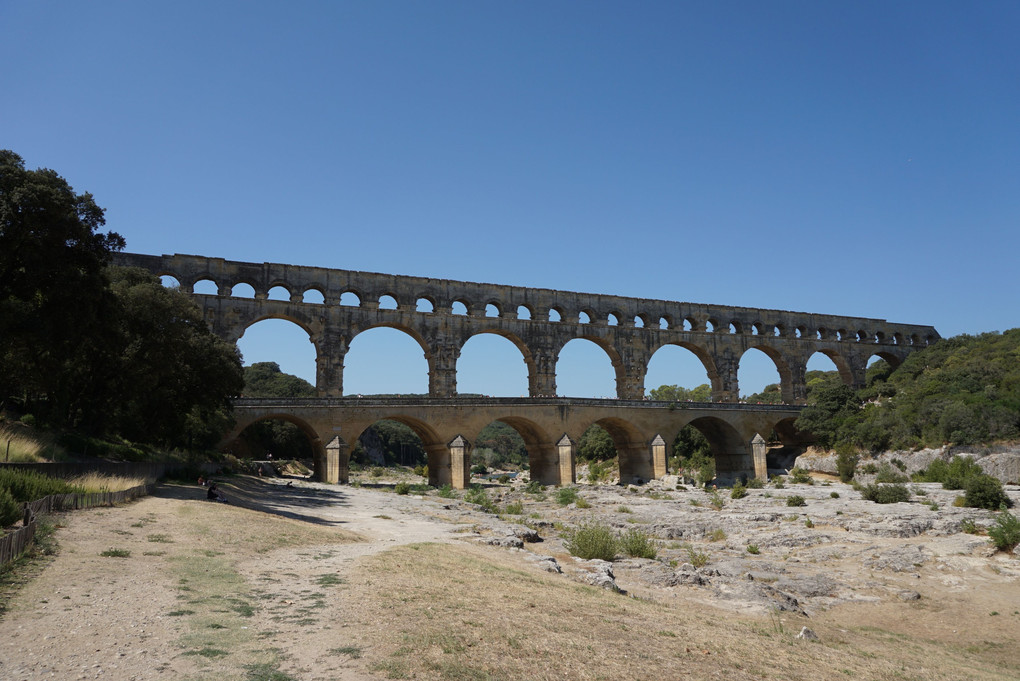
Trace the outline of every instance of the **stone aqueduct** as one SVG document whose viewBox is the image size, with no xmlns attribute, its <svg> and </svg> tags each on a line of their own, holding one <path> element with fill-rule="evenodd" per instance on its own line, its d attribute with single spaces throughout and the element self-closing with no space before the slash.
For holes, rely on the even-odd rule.
<svg viewBox="0 0 1020 681">
<path fill-rule="evenodd" d="M 235 407 L 239 430 L 263 418 L 281 418 L 295 423 L 307 433 L 317 452 L 317 476 L 325 481 L 346 481 L 346 445 L 377 420 L 388 418 L 409 424 L 426 443 L 431 484 L 467 485 L 471 441 L 480 429 L 495 419 L 506 422 L 525 437 L 533 475 L 548 485 L 573 482 L 574 443 L 592 422 L 607 427 L 621 455 L 621 479 L 656 477 L 664 473 L 669 444 L 681 427 L 693 423 L 709 437 L 720 473 L 763 473 L 764 454 L 759 458 L 751 441 L 775 431 L 788 443 L 797 439 L 791 424 L 806 396 L 805 374 L 808 359 L 818 351 L 831 358 L 846 384 L 862 387 L 868 360 L 876 355 L 896 366 L 910 353 L 940 338 L 934 327 L 863 318 L 657 300 L 271 263 L 250 263 L 190 255 L 149 255 L 118 253 L 114 264 L 144 268 L 156 275 L 173 277 L 198 302 L 216 335 L 235 343 L 251 325 L 270 318 L 289 320 L 304 329 L 315 348 L 317 400 L 238 400 Z M 388 400 L 343 397 L 343 359 L 355 336 L 375 327 L 391 327 L 409 334 L 421 347 L 428 364 L 429 394 L 427 398 Z M 529 398 L 516 399 L 457 398 L 457 360 L 466 341 L 478 333 L 499 334 L 519 349 L 528 370 Z M 681 409 L 645 401 L 645 374 L 654 352 L 670 344 L 688 349 L 704 364 L 711 386 L 713 404 Z M 608 354 L 616 375 L 617 400 L 580 400 L 556 397 L 556 361 L 565 343 L 578 337 L 594 342 Z M 786 406 L 738 405 L 737 373 L 741 356 L 751 348 L 763 351 L 776 365 Z M 195 285 L 206 280 L 214 283 L 217 294 L 195 294 Z M 239 283 L 251 286 L 255 297 L 235 296 Z M 271 289 L 286 289 L 289 300 L 270 299 Z M 345 294 L 355 294 L 357 305 L 340 304 Z M 305 302 L 312 290 L 321 295 L 321 302 Z"/>
</svg>

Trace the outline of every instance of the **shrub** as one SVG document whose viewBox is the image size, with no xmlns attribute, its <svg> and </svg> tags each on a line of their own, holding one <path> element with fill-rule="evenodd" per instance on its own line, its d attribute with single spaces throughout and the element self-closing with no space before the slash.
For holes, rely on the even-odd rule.
<svg viewBox="0 0 1020 681">
<path fill-rule="evenodd" d="M 488 473 L 488 468 L 483 464 L 476 464 L 470 467 L 470 473 L 473 475 L 484 475 Z"/>
<path fill-rule="evenodd" d="M 983 533 L 981 529 L 972 519 L 968 518 L 961 521 L 960 526 L 960 530 L 965 533 L 975 535 Z"/>
<path fill-rule="evenodd" d="M 1015 516 L 1004 509 L 995 519 L 995 525 L 988 529 L 988 534 L 997 549 L 1007 552 L 1010 552 L 1020 544 L 1020 520 Z"/>
<path fill-rule="evenodd" d="M 456 498 L 456 494 L 450 484 L 445 484 L 437 491 L 437 495 L 442 498 L 453 499 L 451 498 Z"/>
<path fill-rule="evenodd" d="M 484 488 L 477 484 L 474 485 L 465 493 L 464 500 L 468 502 L 481 506 L 485 512 L 495 513 L 495 505 Z"/>
<path fill-rule="evenodd" d="M 629 556 L 641 558 L 654 559 L 658 553 L 654 542 L 643 532 L 635 528 L 627 531 L 619 540 L 620 549 Z"/>
<path fill-rule="evenodd" d="M 797 495 L 792 495 L 786 498 L 786 505 L 789 507 L 802 507 L 807 505 L 804 497 Z"/>
<path fill-rule="evenodd" d="M 518 500 L 514 502 L 507 504 L 506 509 L 506 513 L 510 515 L 522 515 L 524 511 L 523 502 Z"/>
<path fill-rule="evenodd" d="M 578 497 L 576 489 L 569 487 L 564 487 L 556 491 L 556 502 L 562 506 L 566 506 L 577 501 Z"/>
<path fill-rule="evenodd" d="M 753 555 L 757 555 L 761 552 L 757 544 L 748 544 L 746 548 L 747 552 Z"/>
<path fill-rule="evenodd" d="M 7 527 L 14 524 L 22 517 L 22 510 L 20 504 L 16 501 L 11 493 L 5 488 L 0 487 L 0 528 Z"/>
<path fill-rule="evenodd" d="M 725 532 L 722 528 L 717 528 L 711 532 L 708 537 L 709 541 L 713 542 L 725 540 L 727 536 Z"/>
<path fill-rule="evenodd" d="M 1004 506 L 1008 508 L 1013 504 L 1004 491 L 1001 482 L 993 476 L 983 473 L 979 473 L 971 476 L 965 480 L 964 485 L 965 492 L 964 497 L 966 506 L 994 510 Z"/>
<path fill-rule="evenodd" d="M 591 504 L 586 500 L 582 497 L 578 496 L 575 504 L 577 508 L 582 509 L 586 509 L 591 508 Z"/>
<path fill-rule="evenodd" d="M 887 463 L 883 463 L 878 469 L 875 478 L 875 482 L 880 483 L 902 483 L 908 481 L 908 477 L 897 471 Z"/>
<path fill-rule="evenodd" d="M 377 466 L 371 469 L 370 473 L 371 477 L 376 478 L 382 477 L 385 473 L 385 469 L 381 467 Z"/>
<path fill-rule="evenodd" d="M 706 552 L 698 551 L 691 545 L 689 543 L 686 548 L 688 562 L 696 568 L 704 567 L 708 562 L 709 556 Z"/>
<path fill-rule="evenodd" d="M 837 471 L 841 482 L 848 483 L 853 480 L 857 465 L 859 461 L 859 457 L 850 447 L 842 446 L 837 449 Z"/>
<path fill-rule="evenodd" d="M 427 465 L 416 465 L 413 470 L 414 474 L 423 477 L 428 477 L 428 472 Z"/>
<path fill-rule="evenodd" d="M 910 501 L 910 493 L 906 486 L 898 483 L 890 484 L 875 484 L 873 483 L 861 488 L 862 498 L 876 503 L 883 504 L 902 502 Z"/>
<path fill-rule="evenodd" d="M 757 477 L 749 478 L 745 486 L 750 489 L 763 489 L 765 484 L 764 481 Z"/>
<path fill-rule="evenodd" d="M 589 464 L 588 479 L 591 484 L 598 484 L 609 480 L 612 470 L 612 466 L 609 462 L 601 461 L 596 461 Z"/>
<path fill-rule="evenodd" d="M 536 494 L 540 493 L 544 491 L 544 486 L 537 480 L 530 480 L 526 486 L 525 485 L 524 491 L 531 494 Z"/>
<path fill-rule="evenodd" d="M 730 495 L 731 499 L 740 499 L 746 497 L 748 494 L 747 489 L 742 482 L 738 481 L 738 482 L 734 484 L 731 490 Z"/>
<path fill-rule="evenodd" d="M 615 558 L 618 548 L 618 542 L 617 538 L 609 527 L 603 524 L 591 520 L 583 523 L 573 531 L 564 543 L 565 548 L 573 555 L 582 559 L 598 559 L 611 561 Z"/>
<path fill-rule="evenodd" d="M 721 510 L 725 506 L 725 502 L 717 490 L 712 490 L 709 496 L 709 505 L 715 510 Z"/>
<path fill-rule="evenodd" d="M 36 500 L 50 495 L 81 492 L 82 490 L 60 479 L 49 477 L 33 471 L 26 471 L 9 468 L 0 468 L 0 489 L 7 489 L 16 502 L 27 502 Z"/>
<path fill-rule="evenodd" d="M 862 471 L 866 474 L 876 474 L 878 471 L 878 467 L 874 462 L 869 462 L 863 466 Z"/>
<path fill-rule="evenodd" d="M 395 485 L 394 491 L 399 495 L 406 495 L 410 493 L 411 487 L 409 483 L 405 482 L 400 482 Z"/>
<path fill-rule="evenodd" d="M 696 477 L 699 484 L 704 487 L 714 479 L 716 474 L 716 467 L 714 459 L 712 459 L 705 462 L 699 469 Z"/>
<path fill-rule="evenodd" d="M 806 484 L 813 485 L 814 481 L 807 470 L 799 467 L 794 467 L 790 472 L 790 477 L 793 483 L 800 484 Z"/>
<path fill-rule="evenodd" d="M 833 491 L 831 492 L 830 493 L 830 497 L 834 499 L 836 499 L 840 498 L 839 492 Z"/>
</svg>

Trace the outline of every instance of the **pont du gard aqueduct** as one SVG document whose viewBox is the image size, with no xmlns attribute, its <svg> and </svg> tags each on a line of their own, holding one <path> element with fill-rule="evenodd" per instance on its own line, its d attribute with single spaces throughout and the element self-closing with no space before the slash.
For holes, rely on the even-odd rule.
<svg viewBox="0 0 1020 681">
<path fill-rule="evenodd" d="M 806 397 L 805 373 L 808 359 L 818 351 L 831 358 L 847 385 L 863 387 L 867 363 L 875 355 L 896 366 L 910 353 L 940 339 L 934 327 L 896 323 L 878 319 L 723 306 L 270 263 L 250 263 L 190 255 L 149 255 L 118 253 L 114 264 L 142 268 L 160 277 L 170 277 L 197 302 L 216 335 L 235 343 L 251 325 L 266 319 L 286 319 L 303 329 L 316 349 L 316 399 L 237 399 L 234 404 L 236 424 L 222 444 L 226 448 L 246 427 L 264 418 L 294 422 L 312 441 L 317 479 L 327 482 L 347 482 L 349 448 L 369 426 L 385 418 L 406 424 L 420 436 L 428 455 L 429 483 L 464 488 L 470 483 L 470 450 L 477 433 L 492 421 L 502 421 L 518 431 L 527 445 L 532 478 L 549 485 L 574 483 L 576 443 L 590 425 L 599 424 L 612 436 L 619 454 L 621 482 L 639 482 L 664 475 L 672 441 L 684 426 L 693 425 L 708 437 L 720 476 L 766 476 L 766 437 L 777 436 L 784 446 L 804 445 L 810 440 L 792 426 Z M 343 396 L 344 355 L 357 334 L 376 327 L 391 327 L 409 334 L 421 347 L 428 364 L 428 396 L 389 398 Z M 457 396 L 457 361 L 463 346 L 474 334 L 496 333 L 516 345 L 528 370 L 529 397 L 518 398 Z M 645 399 L 645 374 L 654 352 L 667 345 L 678 345 L 694 353 L 704 365 L 712 389 L 712 402 L 675 404 Z M 557 398 L 556 363 L 562 346 L 577 337 L 595 342 L 609 357 L 616 374 L 616 399 Z M 764 352 L 778 368 L 784 405 L 740 404 L 737 377 L 740 357 L 751 348 Z M 194 293 L 200 281 L 211 290 L 216 293 Z"/>
</svg>

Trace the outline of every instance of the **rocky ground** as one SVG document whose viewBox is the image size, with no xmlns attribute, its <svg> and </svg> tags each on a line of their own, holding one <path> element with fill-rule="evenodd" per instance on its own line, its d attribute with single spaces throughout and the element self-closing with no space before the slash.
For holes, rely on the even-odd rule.
<svg viewBox="0 0 1020 681">
<path fill-rule="evenodd" d="M 556 489 L 528 492 L 524 481 L 485 488 L 498 513 L 489 513 L 461 498 L 444 498 L 436 493 L 396 495 L 391 480 L 360 475 L 353 486 L 336 487 L 292 479 L 226 478 L 229 507 L 202 500 L 202 487 L 163 486 L 155 496 L 119 508 L 78 512 L 61 517 L 59 555 L 26 584 L 3 594 L 6 610 L 0 620 L 0 678 L 16 681 L 43 679 L 346 679 L 403 678 L 418 673 L 377 666 L 398 619 L 365 638 L 382 615 L 407 606 L 366 601 L 366 593 L 389 593 L 385 572 L 353 577 L 368 558 L 398 547 L 431 543 L 469 545 L 487 560 L 540 576 L 548 585 L 587 583 L 645 601 L 705 608 L 718 621 L 785 616 L 799 625 L 823 627 L 828 637 L 851 630 L 853 621 L 915 621 L 912 635 L 943 646 L 972 640 L 982 665 L 1013 670 L 974 678 L 1006 678 L 1018 668 L 1011 652 L 1020 641 L 1020 556 L 996 552 L 981 531 L 993 522 L 991 512 L 953 506 L 956 493 L 934 484 L 911 484 L 912 501 L 882 506 L 864 500 L 850 486 L 818 477 L 814 483 L 748 490 L 746 498 L 732 500 L 728 490 L 679 489 L 672 477 L 637 487 L 577 485 L 579 500 L 561 506 Z M 621 558 L 613 562 L 575 560 L 563 546 L 571 528 L 594 519 L 621 533 L 635 529 L 654 539 L 659 551 L 655 559 Z M 320 593 L 356 577 L 365 588 L 343 591 L 324 601 Z M 111 546 L 131 551 L 130 560 L 100 557 Z M 359 657 L 366 644 L 379 646 L 375 663 Z M 787 506 L 790 496 L 802 496 L 805 506 Z M 1007 488 L 1012 499 L 1020 505 L 1020 487 Z M 575 678 L 600 678 L 595 668 Z M 954 678 L 934 673 L 905 678 Z M 467 611 L 467 604 L 456 602 L 453 612 Z"/>
</svg>

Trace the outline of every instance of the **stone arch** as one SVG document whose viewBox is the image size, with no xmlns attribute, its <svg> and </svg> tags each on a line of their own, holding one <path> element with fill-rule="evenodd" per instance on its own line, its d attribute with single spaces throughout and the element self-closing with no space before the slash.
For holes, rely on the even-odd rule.
<svg viewBox="0 0 1020 681">
<path fill-rule="evenodd" d="M 556 386 L 563 386 L 560 380 L 562 367 L 560 363 L 563 356 L 563 350 L 574 341 L 586 341 L 592 343 L 603 351 L 609 359 L 615 379 L 616 394 L 619 395 L 621 388 L 626 385 L 626 368 L 619 352 L 608 341 L 596 336 L 582 336 L 568 339 L 556 351 Z M 586 397 L 582 395 L 568 395 L 572 397 Z"/>
<path fill-rule="evenodd" d="M 780 378 L 780 387 L 783 402 L 789 404 L 795 401 L 795 392 L 793 387 L 794 377 L 791 367 L 785 356 L 778 350 L 766 344 L 758 343 L 749 346 L 741 356 L 741 361 L 749 350 L 756 350 L 760 351 L 768 357 L 773 363 Z"/>
<path fill-rule="evenodd" d="M 738 430 L 721 418 L 710 416 L 705 416 L 693 420 L 686 424 L 699 430 L 708 440 L 716 466 L 717 478 L 723 481 L 733 480 L 741 475 L 754 476 L 753 462 L 748 446 Z"/>
<path fill-rule="evenodd" d="M 653 349 L 648 361 L 644 367 L 642 378 L 643 382 L 646 386 L 649 366 L 657 353 L 667 346 L 677 346 L 692 353 L 700 362 L 705 371 L 706 377 L 714 395 L 722 388 L 722 381 L 717 370 L 714 359 L 707 349 L 697 344 L 685 341 L 677 341 L 664 343 Z"/>
<path fill-rule="evenodd" d="M 346 343 L 344 355 L 348 360 L 344 364 L 344 394 L 363 392 L 356 383 L 367 380 L 366 375 L 373 370 L 372 366 L 357 364 L 350 361 L 352 348 L 359 355 L 362 350 L 361 346 L 353 346 L 356 340 L 365 333 L 378 329 L 393 329 L 410 338 L 413 342 L 422 352 L 421 358 L 425 360 L 422 375 L 425 381 L 430 381 L 433 371 L 433 352 L 425 338 L 415 328 L 405 325 L 393 323 L 381 322 L 351 328 L 350 335 L 345 337 Z M 405 377 L 410 373 L 418 370 L 422 365 L 408 363 L 400 376 Z M 394 390 L 399 393 L 413 393 L 422 392 L 417 387 L 407 390 Z M 394 361 L 402 361 L 405 355 L 393 358 Z M 372 375 L 372 381 L 378 378 Z M 390 337 L 390 342 L 397 337 Z M 384 394 L 390 390 L 383 390 Z M 416 357 L 413 361 L 419 361 Z"/>
<path fill-rule="evenodd" d="M 305 288 L 301 295 L 301 302 L 308 304 L 324 305 L 326 301 L 325 288 L 314 285 Z"/>
<path fill-rule="evenodd" d="M 342 306 L 361 307 L 365 299 L 364 294 L 361 290 L 350 287 L 347 287 L 341 291 L 337 302 Z M 352 302 L 352 297 L 355 302 Z"/>
<path fill-rule="evenodd" d="M 241 439 L 245 430 L 259 422 L 277 420 L 293 424 L 301 433 L 307 437 L 313 453 L 314 480 L 325 481 L 326 469 L 326 457 L 325 444 L 321 440 L 318 433 L 312 425 L 305 420 L 291 413 L 284 411 L 269 411 L 258 415 L 253 418 L 241 418 L 235 423 L 234 427 L 217 447 L 221 451 L 237 454 L 239 449 L 246 446 Z"/>
<path fill-rule="evenodd" d="M 251 299 L 256 298 L 258 291 L 255 285 L 251 281 L 241 279 L 232 284 L 230 291 L 230 297 L 235 298 L 242 298 Z M 248 292 L 249 287 L 251 291 L 249 296 Z"/>
<path fill-rule="evenodd" d="M 464 351 L 472 340 L 481 336 L 495 336 L 506 340 L 520 352 L 520 358 L 524 361 L 526 368 L 522 390 L 516 391 L 517 395 L 504 395 L 508 396 L 524 396 L 529 394 L 528 386 L 536 380 L 537 368 L 535 359 L 530 348 L 516 335 L 500 329 L 484 329 L 468 337 L 460 347 L 460 353 L 457 359 L 457 382 L 460 387 L 463 367 L 460 363 L 464 355 Z M 483 391 L 483 394 L 491 395 L 493 391 Z M 459 387 L 458 392 L 464 391 Z"/>
<path fill-rule="evenodd" d="M 618 417 L 606 417 L 592 422 L 604 429 L 608 433 L 616 448 L 619 460 L 620 480 L 621 484 L 627 484 L 640 481 L 647 482 L 655 477 L 651 459 L 649 445 L 643 432 L 629 421 Z"/>
<path fill-rule="evenodd" d="M 288 302 L 293 298 L 293 292 L 289 287 L 278 283 L 271 285 L 267 293 L 267 299 Z"/>
<path fill-rule="evenodd" d="M 533 420 L 517 416 L 503 416 L 493 419 L 511 427 L 519 434 L 524 441 L 528 454 L 528 461 L 531 479 L 550 485 L 562 484 L 560 477 L 560 465 L 556 443 L 553 436 Z"/>
</svg>

